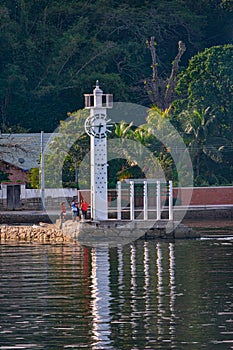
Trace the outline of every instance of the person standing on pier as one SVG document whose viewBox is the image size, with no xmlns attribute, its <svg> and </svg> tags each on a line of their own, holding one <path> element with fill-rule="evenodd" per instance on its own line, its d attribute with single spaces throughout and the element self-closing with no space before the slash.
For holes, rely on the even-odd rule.
<svg viewBox="0 0 233 350">
<path fill-rule="evenodd" d="M 65 202 L 62 202 L 61 205 L 61 212 L 60 217 L 63 222 L 66 218 L 66 209 Z"/>
<path fill-rule="evenodd" d="M 88 207 L 88 203 L 84 200 L 83 202 L 82 200 L 81 207 L 83 218 L 83 219 L 87 219 L 87 213 Z"/>
<path fill-rule="evenodd" d="M 72 215 L 72 219 L 73 223 L 75 221 L 79 221 L 79 210 L 78 201 L 77 203 L 74 197 L 71 204 Z"/>
</svg>

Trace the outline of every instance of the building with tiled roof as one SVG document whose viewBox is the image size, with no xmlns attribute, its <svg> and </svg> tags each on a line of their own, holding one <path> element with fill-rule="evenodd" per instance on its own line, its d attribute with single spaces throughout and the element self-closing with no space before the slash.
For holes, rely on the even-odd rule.
<svg viewBox="0 0 233 350">
<path fill-rule="evenodd" d="M 12 182 L 27 182 L 28 178 L 28 174 L 31 169 L 40 167 L 40 159 L 42 143 L 41 133 L 36 133 L 32 134 L 1 134 L 0 139 L 0 170 L 8 175 L 8 179 Z M 43 147 L 51 139 L 53 134 L 47 133 L 43 133 Z"/>
</svg>

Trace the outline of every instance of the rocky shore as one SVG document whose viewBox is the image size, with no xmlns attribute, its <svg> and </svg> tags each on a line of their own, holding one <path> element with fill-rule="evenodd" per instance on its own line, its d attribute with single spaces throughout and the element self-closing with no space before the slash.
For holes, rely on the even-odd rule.
<svg viewBox="0 0 233 350">
<path fill-rule="evenodd" d="M 174 239 L 179 238 L 183 239 L 192 238 L 199 238 L 199 234 L 190 229 L 180 223 L 173 231 L 172 226 L 168 231 L 168 226 L 169 222 L 166 220 L 158 222 L 150 229 L 146 228 L 144 222 L 138 223 L 140 222 L 131 223 L 130 227 L 126 224 L 122 226 L 122 222 L 109 224 L 109 222 L 101 225 L 91 222 L 78 222 L 74 223 L 70 219 L 63 223 L 58 219 L 55 224 L 50 224 L 42 222 L 37 225 L 0 225 L 0 243 L 15 242 L 22 242 L 46 244 L 64 244 L 78 241 L 84 244 L 100 244 L 104 242 L 106 243 L 117 244 L 120 242 L 124 244 L 128 242 L 133 241 L 139 238 L 150 239 Z"/>
<path fill-rule="evenodd" d="M 72 242 L 72 238 L 63 233 L 57 226 L 53 224 L 49 224 L 41 223 L 41 225 L 21 226 L 20 225 L 16 226 L 0 225 L 0 243 L 15 242 L 26 242 L 30 243 L 51 244 L 63 244 L 67 243 Z"/>
</svg>

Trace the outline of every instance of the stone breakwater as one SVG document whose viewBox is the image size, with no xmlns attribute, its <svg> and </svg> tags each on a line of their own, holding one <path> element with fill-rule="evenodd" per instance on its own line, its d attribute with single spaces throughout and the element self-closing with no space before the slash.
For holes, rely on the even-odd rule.
<svg viewBox="0 0 233 350">
<path fill-rule="evenodd" d="M 62 223 L 61 220 L 57 220 L 55 224 L 51 224 L 40 222 L 39 225 L 31 225 L 25 226 L 16 225 L 12 226 L 4 225 L 0 225 L 0 243 L 9 242 L 25 242 L 47 244 L 61 244 L 79 242 L 85 245 L 101 245 L 106 243 L 113 246 L 120 244 L 118 243 L 125 244 L 140 238 L 149 239 L 175 239 L 180 238 L 184 239 L 197 238 L 201 236 L 191 229 L 181 224 L 176 225 L 175 222 L 170 222 L 167 220 L 160 220 L 153 224 L 150 222 L 142 221 L 128 222 L 130 221 L 94 222 L 90 221 L 86 222 L 72 222 L 70 219 Z"/>
<path fill-rule="evenodd" d="M 57 244 L 55 243 L 63 244 L 67 243 L 72 242 L 72 238 L 62 232 L 56 225 L 50 224 L 44 224 L 41 226 L 34 225 L 30 226 L 16 226 L 0 225 L 0 243 L 15 242 L 26 242 L 30 243 L 51 244 Z"/>
</svg>

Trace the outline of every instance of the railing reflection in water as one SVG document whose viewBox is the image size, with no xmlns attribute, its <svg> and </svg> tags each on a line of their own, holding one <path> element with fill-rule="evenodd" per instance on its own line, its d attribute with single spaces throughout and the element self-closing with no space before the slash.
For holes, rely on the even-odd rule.
<svg viewBox="0 0 233 350">
<path fill-rule="evenodd" d="M 120 245 L 110 251 L 108 247 L 93 248 L 91 254 L 92 264 L 91 279 L 92 311 L 93 319 L 92 323 L 93 343 L 93 349 L 103 348 L 106 349 L 113 349 L 117 346 L 123 346 L 128 340 L 130 344 L 145 346 L 156 346 L 157 342 L 169 343 L 171 346 L 175 340 L 175 295 L 176 291 L 175 278 L 175 259 L 174 244 L 170 243 L 162 244 L 158 242 L 152 245 L 146 242 L 139 244 L 133 242 L 127 250 Z"/>
</svg>

